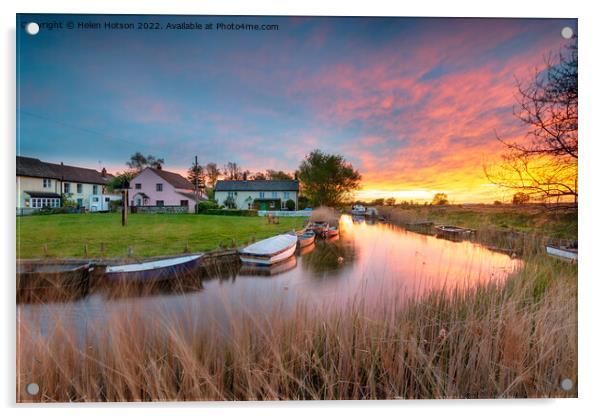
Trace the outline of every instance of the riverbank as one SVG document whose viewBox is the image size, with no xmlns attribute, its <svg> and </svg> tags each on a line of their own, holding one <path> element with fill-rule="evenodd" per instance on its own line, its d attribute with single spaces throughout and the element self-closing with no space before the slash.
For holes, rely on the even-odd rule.
<svg viewBox="0 0 602 416">
<path fill-rule="evenodd" d="M 380 213 L 395 219 L 400 223 L 417 223 L 427 221 L 442 224 L 464 227 L 478 230 L 503 231 L 510 231 L 531 234 L 536 234 L 558 239 L 577 240 L 578 232 L 578 216 L 576 210 L 571 212 L 559 210 L 546 210 L 539 206 L 487 205 L 481 205 L 463 206 L 459 205 L 439 206 L 385 207 L 378 207 Z"/>
<path fill-rule="evenodd" d="M 106 401 L 316 399 L 471 398 L 526 397 L 577 397 L 577 266 L 537 254 L 526 258 L 524 268 L 504 283 L 484 284 L 468 290 L 434 291 L 427 296 L 400 303 L 400 293 L 389 291 L 381 293 L 381 301 L 368 306 L 361 298 L 351 299 L 343 308 L 298 306 L 291 315 L 276 309 L 264 316 L 248 313 L 241 319 L 231 319 L 228 338 L 216 326 L 192 331 L 189 325 L 199 317 L 191 313 L 174 322 L 169 316 L 157 319 L 152 328 L 141 325 L 144 309 L 129 309 L 127 320 L 121 313 L 104 317 L 107 321 L 101 333 L 90 326 L 82 345 L 71 320 L 52 322 L 52 334 L 48 338 L 38 337 L 35 323 L 21 320 L 18 326 L 19 347 L 17 360 L 19 401 Z M 32 379 L 40 386 L 40 395 L 29 397 L 24 388 Z M 561 380 L 572 379 L 573 387 L 567 391 L 560 388 Z"/>
<path fill-rule="evenodd" d="M 17 217 L 17 258 L 42 258 L 47 257 L 70 258 L 95 257 L 95 258 L 124 257 L 129 254 L 139 258 L 214 250 L 218 248 L 240 246 L 251 242 L 295 229 L 300 229 L 305 219 L 297 217 L 281 217 L 278 224 L 269 223 L 265 217 L 245 217 L 175 214 L 138 214 L 129 216 L 129 221 L 126 227 L 121 226 L 120 214 L 112 213 L 102 214 L 66 214 Z"/>
</svg>

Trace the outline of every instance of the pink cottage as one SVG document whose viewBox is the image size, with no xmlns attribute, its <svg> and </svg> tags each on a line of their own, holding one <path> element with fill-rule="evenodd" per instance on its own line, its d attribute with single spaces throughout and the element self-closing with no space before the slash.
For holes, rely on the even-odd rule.
<svg viewBox="0 0 602 416">
<path fill-rule="evenodd" d="M 158 207 L 181 206 L 186 206 L 189 213 L 195 213 L 195 202 L 194 187 L 192 183 L 182 176 L 176 173 L 167 171 L 160 169 L 148 167 L 144 169 L 130 181 L 130 204 L 133 206 L 153 206 Z"/>
</svg>

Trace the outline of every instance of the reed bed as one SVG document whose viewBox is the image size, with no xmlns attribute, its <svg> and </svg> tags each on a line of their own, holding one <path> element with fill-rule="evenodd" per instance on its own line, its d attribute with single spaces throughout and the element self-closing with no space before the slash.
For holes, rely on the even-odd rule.
<svg viewBox="0 0 602 416">
<path fill-rule="evenodd" d="M 377 302 L 366 303 L 361 293 L 341 307 L 325 305 L 318 307 L 302 302 L 286 313 L 276 308 L 263 315 L 249 312 L 233 313 L 226 329 L 212 322 L 209 317 L 187 316 L 183 319 L 165 316 L 145 325 L 142 309 L 106 316 L 101 326 L 88 325 L 85 334 L 79 335 L 72 320 L 51 320 L 43 337 L 36 322 L 18 321 L 17 376 L 17 400 L 22 402 L 109 401 L 387 399 L 553 397 L 577 397 L 577 297 L 576 266 L 535 254 L 525 257 L 523 268 L 503 283 L 490 283 L 471 288 L 448 288 L 409 299 L 399 291 L 383 290 Z M 36 396 L 27 395 L 26 386 L 32 381 L 41 387 Z M 570 392 L 559 387 L 565 377 L 575 382 Z"/>
</svg>

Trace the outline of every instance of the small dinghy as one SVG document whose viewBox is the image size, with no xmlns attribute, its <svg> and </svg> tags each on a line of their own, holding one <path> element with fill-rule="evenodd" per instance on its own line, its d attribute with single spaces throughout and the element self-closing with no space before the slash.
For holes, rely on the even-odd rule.
<svg viewBox="0 0 602 416">
<path fill-rule="evenodd" d="M 433 227 L 435 228 L 437 237 L 456 239 L 462 238 L 470 236 L 474 232 L 471 229 L 454 226 L 446 225 L 440 225 Z"/>
<path fill-rule="evenodd" d="M 330 226 L 332 227 L 328 227 L 328 228 L 325 232 L 326 239 L 327 238 L 331 238 L 339 235 L 339 230 L 337 226 Z"/>
<path fill-rule="evenodd" d="M 139 263 L 109 266 L 106 267 L 105 276 L 110 281 L 136 282 L 149 281 L 159 281 L 184 276 L 192 272 L 199 266 L 202 255 L 199 254 L 152 261 Z"/>
<path fill-rule="evenodd" d="M 299 243 L 299 247 L 302 248 L 309 246 L 312 244 L 314 244 L 316 235 L 314 231 L 310 230 L 306 230 L 303 234 L 299 235 L 298 239 Z"/>
<path fill-rule="evenodd" d="M 259 241 L 240 250 L 239 251 L 240 258 L 243 264 L 254 265 L 269 266 L 287 259 L 293 255 L 296 249 L 298 239 L 296 235 L 284 234 Z"/>
<path fill-rule="evenodd" d="M 92 264 L 88 262 L 63 262 L 18 260 L 16 270 L 17 283 L 16 288 L 18 302 L 50 301 L 52 299 L 58 298 L 66 300 L 85 295 L 89 287 L 90 279 L 90 273 L 93 269 Z"/>
<path fill-rule="evenodd" d="M 291 256 L 290 258 L 268 267 L 254 264 L 255 265 L 244 264 L 239 271 L 239 276 L 267 276 L 269 277 L 278 275 L 286 272 L 293 269 L 297 266 L 297 259 L 295 256 Z"/>
<path fill-rule="evenodd" d="M 577 247 L 566 246 L 552 245 L 546 245 L 546 250 L 547 254 L 554 257 L 559 258 L 573 262 L 576 262 L 578 258 L 578 251 Z"/>
<path fill-rule="evenodd" d="M 317 222 L 313 222 L 308 225 L 308 228 L 316 233 L 316 235 L 323 236 L 326 231 L 329 227 L 329 224 L 326 222 L 319 221 Z"/>
</svg>

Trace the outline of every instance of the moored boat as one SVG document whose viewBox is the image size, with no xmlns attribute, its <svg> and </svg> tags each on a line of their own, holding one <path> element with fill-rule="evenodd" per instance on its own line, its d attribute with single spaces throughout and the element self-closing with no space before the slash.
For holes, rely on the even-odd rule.
<svg viewBox="0 0 602 416">
<path fill-rule="evenodd" d="M 263 240 L 262 240 L 239 250 L 240 260 L 245 264 L 269 266 L 287 259 L 293 255 L 296 249 L 298 239 L 296 235 L 283 234 Z"/>
<path fill-rule="evenodd" d="M 554 245 L 548 244 L 550 245 L 546 245 L 546 251 L 548 255 L 570 261 L 576 262 L 578 258 L 578 251 L 577 247 Z"/>
<path fill-rule="evenodd" d="M 436 231 L 437 237 L 455 238 L 459 238 L 466 237 L 472 234 L 473 230 L 466 228 L 454 226 L 446 225 L 439 225 L 434 227 Z"/>
<path fill-rule="evenodd" d="M 329 226 L 328 222 L 318 221 L 308 224 L 307 230 L 308 229 L 314 231 L 314 232 L 317 236 L 324 237 L 327 229 L 329 228 Z"/>
<path fill-rule="evenodd" d="M 337 226 L 330 226 L 325 232 L 325 233 L 326 238 L 331 238 L 339 235 L 339 230 Z"/>
<path fill-rule="evenodd" d="M 244 264 L 240 269 L 238 274 L 241 276 L 274 276 L 288 271 L 294 269 L 297 265 L 297 258 L 294 256 L 292 256 L 287 259 L 276 264 L 269 266 L 265 266 L 253 264 Z"/>
<path fill-rule="evenodd" d="M 307 230 L 302 234 L 298 236 L 299 245 L 300 249 L 308 246 L 312 244 L 314 244 L 316 235 L 314 231 L 310 230 Z"/>
<path fill-rule="evenodd" d="M 93 269 L 92 264 L 86 261 L 68 262 L 36 261 L 18 260 L 16 270 L 17 283 L 16 284 L 17 300 L 21 302 L 48 301 L 56 297 L 65 299 L 77 297 L 85 294 L 89 287 L 90 273 Z"/>
<path fill-rule="evenodd" d="M 351 211 L 352 215 L 361 216 L 365 215 L 366 213 L 366 207 L 363 206 L 358 204 L 353 206 Z"/>
<path fill-rule="evenodd" d="M 161 281 L 185 276 L 199 267 L 203 255 L 197 254 L 138 263 L 107 266 L 105 272 L 105 277 L 110 281 L 134 282 L 153 281 Z"/>
</svg>

